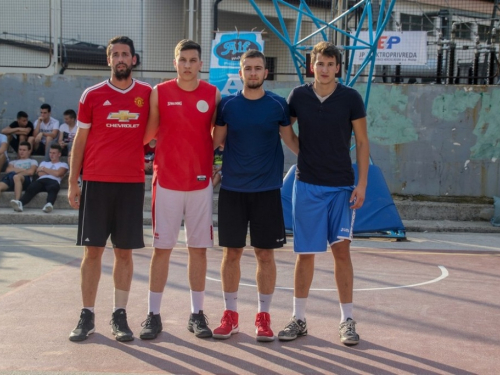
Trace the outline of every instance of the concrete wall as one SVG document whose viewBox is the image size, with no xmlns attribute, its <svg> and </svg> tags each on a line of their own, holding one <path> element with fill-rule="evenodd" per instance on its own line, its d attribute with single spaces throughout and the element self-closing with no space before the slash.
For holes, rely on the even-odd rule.
<svg viewBox="0 0 500 375">
<path fill-rule="evenodd" d="M 369 132 L 373 162 L 382 169 L 391 193 L 410 195 L 489 197 L 500 194 L 500 86 L 399 85 L 373 84 L 368 108 Z M 17 111 L 22 110 L 28 112 L 32 120 L 36 118 L 41 104 L 46 102 L 52 105 L 54 117 L 62 120 L 62 113 L 69 108 L 77 109 L 79 98 L 84 89 L 107 78 L 62 75 L 48 76 L 28 74 L 2 74 L 0 78 L 0 129 L 15 119 Z M 285 97 L 297 83 L 267 82 L 267 88 Z M 295 162 L 294 156 L 286 150 L 286 169 Z M 366 87 L 360 83 L 356 88 L 364 95 Z M 143 78 L 153 85 L 161 80 Z"/>
</svg>

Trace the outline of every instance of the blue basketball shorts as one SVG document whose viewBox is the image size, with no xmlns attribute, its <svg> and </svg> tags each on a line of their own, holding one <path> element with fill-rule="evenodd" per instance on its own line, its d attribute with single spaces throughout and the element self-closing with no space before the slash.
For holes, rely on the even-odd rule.
<svg viewBox="0 0 500 375">
<path fill-rule="evenodd" d="M 314 254 L 326 252 L 328 248 L 327 244 L 331 246 L 335 243 L 345 240 L 352 241 L 352 234 L 355 216 L 355 212 L 350 207 L 349 199 L 355 186 L 334 187 L 314 185 L 297 180 L 295 180 L 293 190 L 292 200 L 293 214 L 294 252 L 304 254 Z"/>
</svg>

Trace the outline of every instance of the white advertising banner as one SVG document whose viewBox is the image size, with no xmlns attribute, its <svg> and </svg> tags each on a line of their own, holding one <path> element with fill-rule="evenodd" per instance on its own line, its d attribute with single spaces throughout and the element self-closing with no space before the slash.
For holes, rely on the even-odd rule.
<svg viewBox="0 0 500 375">
<path fill-rule="evenodd" d="M 377 50 L 376 65 L 425 65 L 427 62 L 427 33 L 419 31 L 393 32 L 387 31 L 382 34 L 377 45 Z M 356 50 L 354 64 L 362 64 L 368 53 L 368 49 L 364 50 Z M 359 37 L 362 40 L 369 41 L 369 36 L 368 32 L 360 32 Z"/>
</svg>

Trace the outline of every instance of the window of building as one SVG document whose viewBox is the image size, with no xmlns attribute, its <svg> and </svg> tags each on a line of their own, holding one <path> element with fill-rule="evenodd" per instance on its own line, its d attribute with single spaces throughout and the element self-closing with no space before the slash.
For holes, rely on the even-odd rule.
<svg viewBox="0 0 500 375">
<path fill-rule="evenodd" d="M 480 42 L 485 42 L 487 41 L 489 36 L 490 36 L 490 26 L 483 25 L 479 24 L 478 27 L 478 34 Z"/>
<path fill-rule="evenodd" d="M 455 37 L 461 39 L 471 39 L 472 37 L 472 23 L 467 23 L 463 22 L 465 23 L 460 23 L 456 25 L 455 32 Z"/>
<path fill-rule="evenodd" d="M 431 18 L 426 16 L 418 15 L 407 14 L 401 13 L 400 16 L 401 31 L 429 31 L 434 30 L 434 24 Z"/>
<path fill-rule="evenodd" d="M 266 65 L 268 70 L 268 74 L 266 80 L 275 80 L 275 76 L 276 70 L 275 72 L 276 66 L 276 58 L 274 57 L 266 57 Z"/>
</svg>

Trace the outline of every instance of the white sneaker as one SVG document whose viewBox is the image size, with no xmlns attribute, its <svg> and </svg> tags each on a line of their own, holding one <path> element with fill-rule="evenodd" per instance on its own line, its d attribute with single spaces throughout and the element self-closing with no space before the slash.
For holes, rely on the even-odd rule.
<svg viewBox="0 0 500 375">
<path fill-rule="evenodd" d="M 48 203 L 44 206 L 42 210 L 44 211 L 42 212 L 48 213 L 52 212 L 53 208 L 53 206 L 50 202 Z"/>
<path fill-rule="evenodd" d="M 11 200 L 10 203 L 11 207 L 17 212 L 23 212 L 23 203 L 18 200 Z"/>
</svg>

